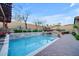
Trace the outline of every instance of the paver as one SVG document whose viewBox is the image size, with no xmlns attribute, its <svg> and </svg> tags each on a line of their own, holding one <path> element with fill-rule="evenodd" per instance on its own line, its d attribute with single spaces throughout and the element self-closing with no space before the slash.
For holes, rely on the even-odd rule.
<svg viewBox="0 0 79 59">
<path fill-rule="evenodd" d="M 35 55 L 36 56 L 79 56 L 79 41 L 74 38 L 71 34 L 66 34 L 68 35 L 63 35 L 60 39 L 50 45 L 40 52 Z"/>
</svg>

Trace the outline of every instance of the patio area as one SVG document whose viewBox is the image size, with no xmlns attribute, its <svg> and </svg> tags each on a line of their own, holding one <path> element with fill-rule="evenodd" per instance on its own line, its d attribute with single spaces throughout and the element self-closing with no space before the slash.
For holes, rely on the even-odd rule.
<svg viewBox="0 0 79 59">
<path fill-rule="evenodd" d="M 79 41 L 74 38 L 71 34 L 65 34 L 67 35 L 63 35 L 60 39 L 53 43 L 43 50 L 35 55 L 36 56 L 79 56 Z"/>
</svg>

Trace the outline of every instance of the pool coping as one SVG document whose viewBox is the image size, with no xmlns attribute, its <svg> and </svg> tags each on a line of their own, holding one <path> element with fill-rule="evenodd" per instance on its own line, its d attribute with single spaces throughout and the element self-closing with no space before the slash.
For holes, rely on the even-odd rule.
<svg viewBox="0 0 79 59">
<path fill-rule="evenodd" d="M 33 56 L 40 52 L 47 47 L 58 40 L 59 39 L 61 39 L 57 37 L 57 38 L 45 45 L 40 48 L 39 48 L 36 50 L 26 55 L 27 56 Z"/>
<path fill-rule="evenodd" d="M 18 34 L 25 35 L 23 34 L 28 35 L 28 34 L 32 36 L 27 36 L 27 37 L 35 36 L 37 34 L 38 35 L 43 34 L 41 33 L 34 33 L 36 34 L 33 33 L 12 33 L 9 35 L 15 35 L 15 37 L 11 39 L 10 37 L 10 40 L 15 40 L 17 38 L 18 39 L 22 39 L 20 38 L 26 37 L 26 36 L 22 36 L 18 38 L 18 37 L 16 37 Z M 32 34 L 33 34 L 34 35 L 32 35 Z"/>
<path fill-rule="evenodd" d="M 6 36 L 4 40 L 6 41 L 3 42 L 4 44 L 0 52 L 0 56 L 7 56 L 8 52 L 9 44 L 9 34 L 6 34 Z"/>
</svg>

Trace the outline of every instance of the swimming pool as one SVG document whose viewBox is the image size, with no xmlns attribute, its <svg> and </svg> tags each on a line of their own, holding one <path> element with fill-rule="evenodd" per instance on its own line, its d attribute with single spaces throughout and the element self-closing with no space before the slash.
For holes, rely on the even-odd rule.
<svg viewBox="0 0 79 59">
<path fill-rule="evenodd" d="M 14 40 L 10 40 L 9 43 L 8 57 L 9 56 L 23 56 L 27 55 L 40 48 L 47 44 L 55 39 L 56 38 L 52 35 L 44 35 L 40 34 L 42 35 L 36 35 L 28 37 L 23 37 L 18 39 L 18 38 Z"/>
</svg>

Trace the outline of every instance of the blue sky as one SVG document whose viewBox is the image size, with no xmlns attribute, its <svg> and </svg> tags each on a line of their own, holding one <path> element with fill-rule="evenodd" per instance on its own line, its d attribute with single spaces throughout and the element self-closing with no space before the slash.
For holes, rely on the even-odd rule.
<svg viewBox="0 0 79 59">
<path fill-rule="evenodd" d="M 17 4 L 13 4 L 13 8 L 14 6 L 13 10 L 13 14 L 21 14 L 19 13 L 24 14 L 28 12 L 30 13 L 30 15 L 28 19 L 28 22 L 31 23 L 35 21 L 36 21 L 37 18 L 39 21 L 42 21 L 46 23 L 47 24 L 52 24 L 50 25 L 60 23 L 63 25 L 68 24 L 73 24 L 74 19 L 73 21 L 73 19 L 74 17 L 79 15 L 79 4 L 75 3 L 15 3 Z"/>
</svg>

